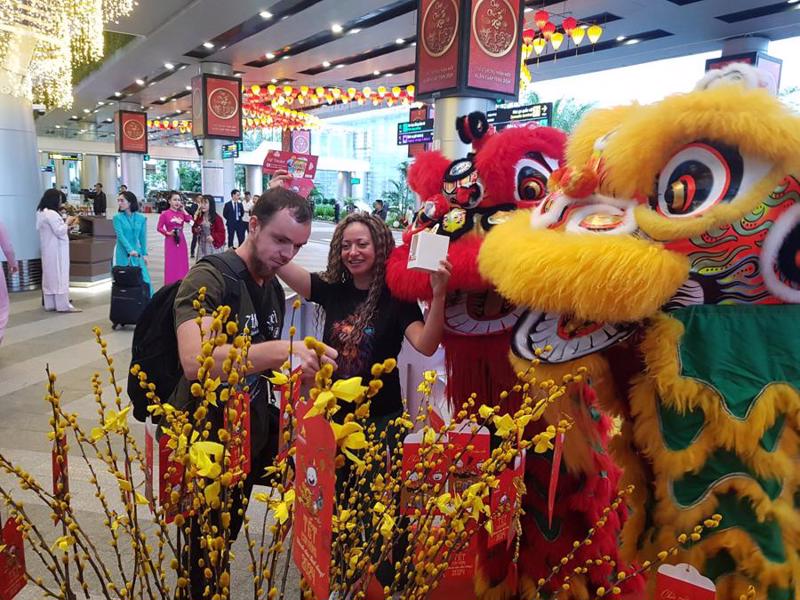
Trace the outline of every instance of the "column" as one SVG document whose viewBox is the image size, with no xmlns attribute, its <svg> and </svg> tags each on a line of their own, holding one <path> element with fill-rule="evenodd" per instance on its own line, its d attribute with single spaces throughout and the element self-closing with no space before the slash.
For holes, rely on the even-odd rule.
<svg viewBox="0 0 800 600">
<path fill-rule="evenodd" d="M 99 182 L 99 158 L 97 155 L 85 154 L 81 163 L 80 180 L 82 189 L 92 189 L 95 184 Z"/>
<path fill-rule="evenodd" d="M 203 193 L 212 195 L 220 202 L 226 200 L 235 186 L 234 165 L 234 158 L 222 160 L 222 145 L 227 141 L 216 139 L 203 139 L 203 157 L 201 163 Z M 209 62 L 202 62 L 199 66 L 199 74 L 206 73 L 220 75 L 232 75 L 233 71 L 231 65 L 225 63 Z"/>
<path fill-rule="evenodd" d="M 337 198 L 343 201 L 348 198 L 352 197 L 351 171 L 339 171 L 337 174 Z"/>
<path fill-rule="evenodd" d="M 141 200 L 144 196 L 144 162 L 142 154 L 124 152 L 120 154 L 121 178 L 121 184 L 125 184 L 129 191 L 133 192 Z M 118 107 L 122 110 L 127 110 L 140 111 L 139 104 L 120 102 Z"/>
<path fill-rule="evenodd" d="M 66 189 L 66 194 L 69 195 L 70 185 L 70 177 L 69 162 L 64 160 L 54 160 L 55 166 L 55 178 L 56 188 L 60 190 Z"/>
<path fill-rule="evenodd" d="M 32 36 L 19 33 L 11 33 L 7 43 L 8 52 L 0 53 L 0 163 L 0 218 L 9 233 L 21 270 L 19 276 L 7 279 L 10 290 L 35 289 L 41 283 L 41 273 L 39 240 L 35 227 L 35 210 L 42 193 L 36 132 L 31 102 L 24 97 L 24 93 L 14 91 L 22 90 L 36 41 Z"/>
<path fill-rule="evenodd" d="M 447 157 L 453 160 L 464 157 L 471 151 L 471 145 L 462 143 L 454 125 L 458 117 L 466 115 L 474 111 L 487 112 L 494 103 L 482 98 L 462 97 L 448 97 L 446 98 L 437 98 L 434 103 L 435 110 L 434 127 L 434 149 L 438 149 Z"/>
<path fill-rule="evenodd" d="M 47 152 L 39 152 L 39 158 L 40 174 L 42 190 L 43 191 L 52 187 L 53 185 L 54 174 L 53 170 L 43 170 L 52 168 L 52 163 Z"/>
<path fill-rule="evenodd" d="M 108 212 L 111 213 L 116 205 L 116 199 L 119 185 L 117 174 L 117 156 L 99 156 L 98 159 L 99 166 L 98 171 L 98 180 L 102 185 L 107 196 L 108 208 Z"/>
<path fill-rule="evenodd" d="M 253 196 L 260 196 L 263 192 L 263 177 L 261 167 L 254 165 L 245 165 L 246 173 L 247 190 L 250 191 Z"/>
<path fill-rule="evenodd" d="M 167 160 L 167 190 L 180 190 L 179 165 L 179 160 Z"/>
</svg>

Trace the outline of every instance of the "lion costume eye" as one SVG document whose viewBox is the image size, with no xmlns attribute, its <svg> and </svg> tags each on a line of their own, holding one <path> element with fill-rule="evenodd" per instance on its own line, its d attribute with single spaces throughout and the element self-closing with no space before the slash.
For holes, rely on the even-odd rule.
<svg viewBox="0 0 800 600">
<path fill-rule="evenodd" d="M 657 181 L 656 195 L 650 203 L 656 211 L 664 216 L 681 218 L 696 216 L 719 204 L 732 201 L 738 196 L 745 193 L 760 179 L 766 175 L 770 168 L 769 164 L 754 158 L 743 157 L 736 148 L 720 143 L 705 141 L 698 141 L 685 146 L 675 153 L 662 170 Z"/>
<path fill-rule="evenodd" d="M 546 196 L 548 178 L 554 167 L 550 165 L 544 157 L 539 156 L 537 157 L 526 157 L 517 162 L 515 166 L 516 174 L 516 183 L 515 198 L 517 201 L 528 202 L 540 201 Z"/>
</svg>

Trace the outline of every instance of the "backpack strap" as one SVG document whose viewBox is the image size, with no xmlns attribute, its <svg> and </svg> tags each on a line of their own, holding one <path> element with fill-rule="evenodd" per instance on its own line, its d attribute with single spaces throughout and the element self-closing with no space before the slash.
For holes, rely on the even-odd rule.
<svg viewBox="0 0 800 600">
<path fill-rule="evenodd" d="M 200 262 L 207 262 L 213 266 L 222 274 L 225 285 L 225 290 L 222 303 L 230 306 L 233 314 L 237 314 L 240 306 L 242 283 L 245 283 L 250 276 L 245 264 L 235 252 L 225 252 L 221 254 L 208 255 L 200 259 Z"/>
</svg>

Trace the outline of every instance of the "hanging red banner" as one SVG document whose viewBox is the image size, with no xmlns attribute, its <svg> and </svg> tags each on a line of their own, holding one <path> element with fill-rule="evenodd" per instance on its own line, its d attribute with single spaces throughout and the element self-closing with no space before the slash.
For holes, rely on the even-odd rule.
<svg viewBox="0 0 800 600">
<path fill-rule="evenodd" d="M 220 75 L 202 74 L 192 79 L 192 132 L 194 138 L 215 138 L 237 140 L 242 138 L 242 99 L 241 82 L 239 78 Z"/>
<path fill-rule="evenodd" d="M 471 19 L 467 86 L 504 94 L 515 94 L 518 83 L 521 55 L 519 47 L 519 35 L 521 23 L 521 6 L 519 0 L 471 0 Z"/>
<path fill-rule="evenodd" d="M 457 87 L 458 81 L 460 28 L 461 22 L 458 2 L 454 0 L 420 0 L 418 5 L 417 50 L 416 94 L 428 94 Z"/>
<path fill-rule="evenodd" d="M 147 125 L 147 114 L 143 112 L 120 110 L 115 115 L 115 148 L 117 152 L 121 152 L 147 154 L 148 150 Z"/>
</svg>

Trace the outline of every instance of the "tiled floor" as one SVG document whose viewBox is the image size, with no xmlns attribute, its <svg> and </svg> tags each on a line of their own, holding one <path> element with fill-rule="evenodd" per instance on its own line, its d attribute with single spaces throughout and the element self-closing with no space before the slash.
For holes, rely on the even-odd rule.
<svg viewBox="0 0 800 600">
<path fill-rule="evenodd" d="M 130 357 L 132 328 L 112 332 L 108 318 L 110 289 L 109 284 L 95 288 L 70 290 L 73 303 L 83 309 L 83 313 L 61 314 L 44 312 L 38 291 L 12 294 L 10 322 L 0 349 L 0 454 L 23 467 L 50 488 L 51 478 L 50 443 L 47 438 L 49 407 L 44 400 L 47 365 L 58 376 L 57 385 L 62 394 L 62 402 L 67 411 L 78 413 L 82 426 L 91 427 L 96 409 L 90 382 L 94 372 L 107 375 L 92 333 L 93 326 L 101 327 L 121 379 L 120 384 L 125 389 L 125 376 Z M 73 447 L 70 457 L 70 482 L 75 506 L 80 508 L 81 520 L 103 554 L 110 559 L 111 555 L 99 505 L 89 484 L 89 471 Z M 311 241 L 301 252 L 297 259 L 303 265 L 313 269 L 321 269 L 326 261 L 332 225 L 315 223 Z M 149 215 L 150 270 L 156 289 L 163 281 L 163 242 L 155 230 L 157 215 Z M 40 502 L 23 495 L 28 510 L 51 541 L 60 535 L 60 530 L 52 526 L 47 509 Z M 245 560 L 239 560 L 234 572 L 233 599 L 254 597 Z M 42 597 L 41 593 L 30 585 L 16 598 L 23 600 Z M 248 513 L 256 523 L 263 518 L 263 506 L 255 502 Z M 34 573 L 44 572 L 35 556 L 29 552 L 28 560 Z M 245 545 L 240 538 L 233 550 L 243 559 L 246 554 Z M 135 435 L 143 441 L 143 427 L 130 418 Z M 113 398 L 113 390 L 107 381 L 103 392 L 107 402 Z M 0 486 L 8 486 L 10 477 L 0 474 Z M 9 512 L 0 504 L 0 512 L 5 520 Z M 293 572 L 289 585 L 296 588 L 297 580 Z"/>
</svg>

